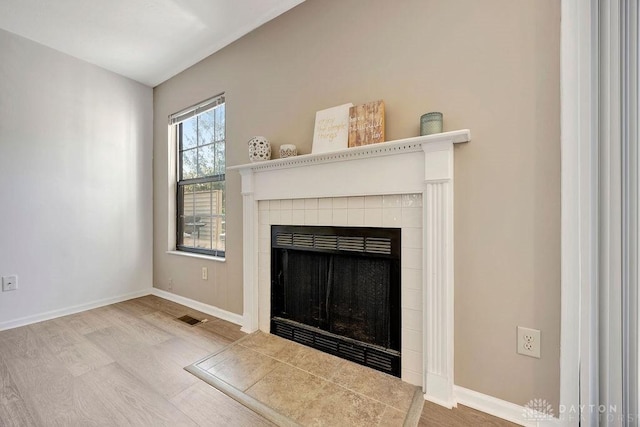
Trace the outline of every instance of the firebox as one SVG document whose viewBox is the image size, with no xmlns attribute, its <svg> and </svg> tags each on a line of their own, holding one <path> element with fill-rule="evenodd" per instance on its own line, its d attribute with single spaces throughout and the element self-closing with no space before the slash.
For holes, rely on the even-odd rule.
<svg viewBox="0 0 640 427">
<path fill-rule="evenodd" d="M 366 366 L 400 377 L 401 361 L 400 346 L 401 332 L 400 287 L 400 229 L 394 228 L 295 226 L 274 225 L 271 229 L 272 264 L 271 269 L 271 333 Z"/>
</svg>

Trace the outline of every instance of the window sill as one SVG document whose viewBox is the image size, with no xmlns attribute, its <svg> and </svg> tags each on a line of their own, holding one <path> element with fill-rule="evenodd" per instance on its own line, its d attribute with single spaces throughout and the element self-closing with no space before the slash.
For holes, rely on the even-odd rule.
<svg viewBox="0 0 640 427">
<path fill-rule="evenodd" d="M 223 262 L 222 263 L 226 262 L 226 258 L 217 257 L 209 255 L 200 254 L 182 251 L 170 250 L 165 252 L 167 253 L 165 254 L 182 256 L 186 257 L 202 259 L 219 262 Z"/>
</svg>

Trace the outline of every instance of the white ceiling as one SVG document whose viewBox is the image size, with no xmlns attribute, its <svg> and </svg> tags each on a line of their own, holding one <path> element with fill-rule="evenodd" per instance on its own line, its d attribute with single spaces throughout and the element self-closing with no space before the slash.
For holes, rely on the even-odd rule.
<svg viewBox="0 0 640 427">
<path fill-rule="evenodd" d="M 236 40 L 242 36 L 305 0 L 0 0 L 0 28 L 32 40 L 148 85 L 155 86 Z"/>
</svg>

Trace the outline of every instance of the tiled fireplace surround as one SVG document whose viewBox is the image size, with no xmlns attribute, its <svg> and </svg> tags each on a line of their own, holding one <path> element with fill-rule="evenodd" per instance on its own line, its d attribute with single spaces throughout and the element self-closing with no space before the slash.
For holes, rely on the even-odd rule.
<svg viewBox="0 0 640 427">
<path fill-rule="evenodd" d="M 244 300 L 243 331 L 250 332 L 260 329 L 269 333 L 270 323 L 270 283 L 271 225 L 308 225 L 386 227 L 401 228 L 401 374 L 404 381 L 423 387 L 426 399 L 448 407 L 453 404 L 453 144 L 470 141 L 470 131 L 462 130 L 319 154 L 313 154 L 234 167 L 242 175 L 244 267 Z"/>
<path fill-rule="evenodd" d="M 270 281 L 271 225 L 326 225 L 360 227 L 383 227 L 402 228 L 401 240 L 401 310 L 402 328 L 401 332 L 402 376 L 403 380 L 416 385 L 422 386 L 422 293 L 421 286 L 422 264 L 422 194 L 407 194 L 405 195 L 385 195 L 303 199 L 265 200 L 259 202 L 259 277 L 259 327 L 264 330 L 263 325 L 269 325 L 270 315 Z"/>
</svg>

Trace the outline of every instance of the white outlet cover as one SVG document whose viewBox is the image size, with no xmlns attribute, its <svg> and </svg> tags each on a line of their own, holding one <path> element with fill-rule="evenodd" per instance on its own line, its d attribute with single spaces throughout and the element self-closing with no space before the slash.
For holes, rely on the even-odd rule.
<svg viewBox="0 0 640 427">
<path fill-rule="evenodd" d="M 540 358 L 541 338 L 540 330 L 517 326 L 517 353 L 531 357 Z"/>
<path fill-rule="evenodd" d="M 2 291 L 4 292 L 17 290 L 17 278 L 16 274 L 11 276 L 6 276 L 2 277 Z"/>
</svg>

